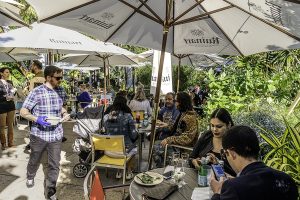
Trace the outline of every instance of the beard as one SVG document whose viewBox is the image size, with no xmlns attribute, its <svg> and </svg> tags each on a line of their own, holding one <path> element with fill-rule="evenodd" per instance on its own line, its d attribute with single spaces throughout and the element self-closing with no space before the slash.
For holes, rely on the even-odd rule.
<svg viewBox="0 0 300 200">
<path fill-rule="evenodd" d="M 168 102 L 167 103 L 166 101 L 165 106 L 170 108 L 171 106 L 172 108 L 173 104 Z"/>
<path fill-rule="evenodd" d="M 50 80 L 50 82 L 49 82 L 52 86 L 54 88 L 58 86 L 59 84 L 59 82 L 57 81 Z"/>
</svg>

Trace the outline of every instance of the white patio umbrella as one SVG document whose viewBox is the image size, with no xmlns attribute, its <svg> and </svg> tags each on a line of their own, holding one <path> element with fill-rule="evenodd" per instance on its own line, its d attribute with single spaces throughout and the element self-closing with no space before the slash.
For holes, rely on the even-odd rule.
<svg viewBox="0 0 300 200">
<path fill-rule="evenodd" d="M 0 52 L 0 63 L 3 62 L 17 62 L 29 60 L 39 59 L 40 57 L 38 55 L 34 54 L 9 54 L 4 52 Z"/>
<path fill-rule="evenodd" d="M 33 23 L 31 29 L 27 27 L 23 27 L 18 29 L 12 30 L 6 33 L 0 34 L 0 49 L 3 48 L 9 49 L 10 53 L 20 52 L 20 49 L 25 50 L 31 50 L 43 53 L 61 54 L 74 53 L 93 53 L 100 52 L 105 53 L 116 52 L 116 50 L 112 48 L 112 44 L 106 44 L 102 42 L 94 40 L 84 35 L 72 30 L 67 29 L 52 25 L 40 23 Z"/>
<path fill-rule="evenodd" d="M 161 87 L 162 71 L 165 51 L 177 54 L 212 53 L 228 55 L 249 55 L 254 53 L 284 49 L 294 49 L 300 47 L 300 30 L 299 21 L 300 5 L 293 2 L 281 0 L 195 0 L 167 0 L 163 1 L 151 0 L 103 0 L 99 1 L 85 0 L 67 1 L 61 4 L 59 0 L 46 1 L 34 0 L 27 0 L 37 11 L 40 21 L 84 32 L 103 41 L 131 44 L 161 50 L 161 55 L 155 99 L 155 116 L 152 123 L 152 138 L 151 143 L 153 145 L 154 131 L 158 108 L 159 96 Z M 149 162 L 149 168 L 152 162 L 150 153 Z M 154 149 L 151 144 L 150 152 Z"/>
<path fill-rule="evenodd" d="M 218 65 L 223 63 L 226 59 L 214 54 L 181 54 L 177 55 L 173 54 L 171 57 L 171 60 L 172 64 L 178 64 L 180 59 L 181 63 L 181 65 L 187 65 L 195 67 L 206 67 Z M 153 59 L 153 50 L 149 50 L 139 54 L 137 54 L 141 57 L 147 59 L 147 61 L 152 61 Z"/>
<path fill-rule="evenodd" d="M 66 62 L 75 64 L 79 66 L 93 66 L 97 65 L 104 66 L 104 62 L 103 57 L 106 61 L 106 64 L 113 66 L 120 65 L 134 65 L 138 63 L 134 60 L 135 53 L 134 55 L 132 52 L 132 59 L 130 56 L 122 54 L 120 55 L 114 54 L 116 55 L 110 54 L 112 55 L 105 55 L 97 54 L 99 55 L 81 54 L 68 54 L 62 57 L 60 61 L 61 62 Z"/>
<path fill-rule="evenodd" d="M 23 5 L 15 1 L 11 0 L 0 0 L 0 26 L 28 26 L 21 18 L 20 14 L 19 16 L 20 9 L 17 7 L 15 6 L 23 6 Z"/>
<path fill-rule="evenodd" d="M 60 62 L 65 62 L 75 64 L 81 67 L 84 66 L 96 66 L 96 65 L 105 67 L 104 68 L 104 99 L 106 95 L 107 82 L 106 80 L 107 74 L 107 66 L 112 65 L 110 66 L 123 65 L 135 65 L 138 63 L 137 62 L 133 60 L 137 57 L 137 55 L 131 52 L 116 46 L 114 46 L 116 50 L 115 54 L 106 54 L 100 53 L 96 55 L 82 54 L 70 54 L 66 55 L 61 58 Z M 116 54 L 119 53 L 121 52 L 124 54 Z"/>
<path fill-rule="evenodd" d="M 225 62 L 225 59 L 221 57 L 214 54 L 180 54 L 178 55 L 175 54 L 171 55 L 171 63 L 173 64 L 177 64 L 177 92 L 179 92 L 180 80 L 180 69 L 181 65 L 187 65 L 199 68 L 216 66 L 221 64 Z M 154 51 L 153 50 L 149 50 L 139 54 L 140 57 L 147 59 L 147 60 L 152 62 L 153 58 Z"/>
</svg>

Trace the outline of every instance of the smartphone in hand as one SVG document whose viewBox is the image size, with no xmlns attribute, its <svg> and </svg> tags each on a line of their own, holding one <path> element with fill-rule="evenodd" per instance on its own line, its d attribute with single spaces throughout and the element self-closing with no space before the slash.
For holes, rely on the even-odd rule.
<svg viewBox="0 0 300 200">
<path fill-rule="evenodd" d="M 219 181 L 221 177 L 223 177 L 227 178 L 225 173 L 221 165 L 219 164 L 213 164 L 212 167 L 212 169 L 217 180 Z"/>
</svg>

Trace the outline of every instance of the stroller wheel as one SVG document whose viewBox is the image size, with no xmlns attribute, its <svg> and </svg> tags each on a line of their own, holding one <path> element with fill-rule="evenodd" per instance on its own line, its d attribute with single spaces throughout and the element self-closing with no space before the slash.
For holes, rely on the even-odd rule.
<svg viewBox="0 0 300 200">
<path fill-rule="evenodd" d="M 73 168 L 73 173 L 76 178 L 83 178 L 87 175 L 88 171 L 89 170 L 87 165 L 80 163 L 76 164 Z"/>
</svg>

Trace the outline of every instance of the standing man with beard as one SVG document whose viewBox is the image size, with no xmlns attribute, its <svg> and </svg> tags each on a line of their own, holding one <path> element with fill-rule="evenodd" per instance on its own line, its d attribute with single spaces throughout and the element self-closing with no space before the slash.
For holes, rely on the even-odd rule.
<svg viewBox="0 0 300 200">
<path fill-rule="evenodd" d="M 30 69 L 31 73 L 33 73 L 35 76 L 30 80 L 29 85 L 28 91 L 30 92 L 36 87 L 41 85 L 45 83 L 45 80 L 43 70 L 42 71 L 43 66 L 41 62 L 37 60 L 33 60 L 33 62 Z M 26 150 L 30 150 L 30 144 L 27 144 L 25 148 Z M 32 123 L 30 121 L 29 123 L 29 129 L 31 129 L 31 127 Z"/>
<path fill-rule="evenodd" d="M 22 117 L 33 122 L 30 136 L 31 152 L 27 168 L 27 179 L 26 186 L 29 188 L 34 186 L 34 178 L 38 169 L 43 152 L 47 150 L 48 158 L 48 173 L 45 177 L 46 181 L 45 189 L 47 199 L 56 200 L 56 184 L 59 173 L 59 166 L 61 149 L 61 145 L 63 134 L 62 124 L 52 125 L 47 121 L 47 117 L 63 117 L 68 113 L 63 107 L 63 100 L 54 89 L 59 85 L 63 77 L 62 70 L 55 66 L 47 66 L 44 71 L 44 76 L 46 80 L 45 84 L 39 86 L 32 90 L 26 99 L 20 112 Z"/>
<path fill-rule="evenodd" d="M 44 74 L 42 68 L 43 67 L 41 62 L 37 60 L 33 60 L 33 62 L 31 66 L 31 72 L 36 75 L 30 80 L 29 88 L 29 92 L 30 92 L 36 87 L 45 83 L 45 82 Z"/>
</svg>

